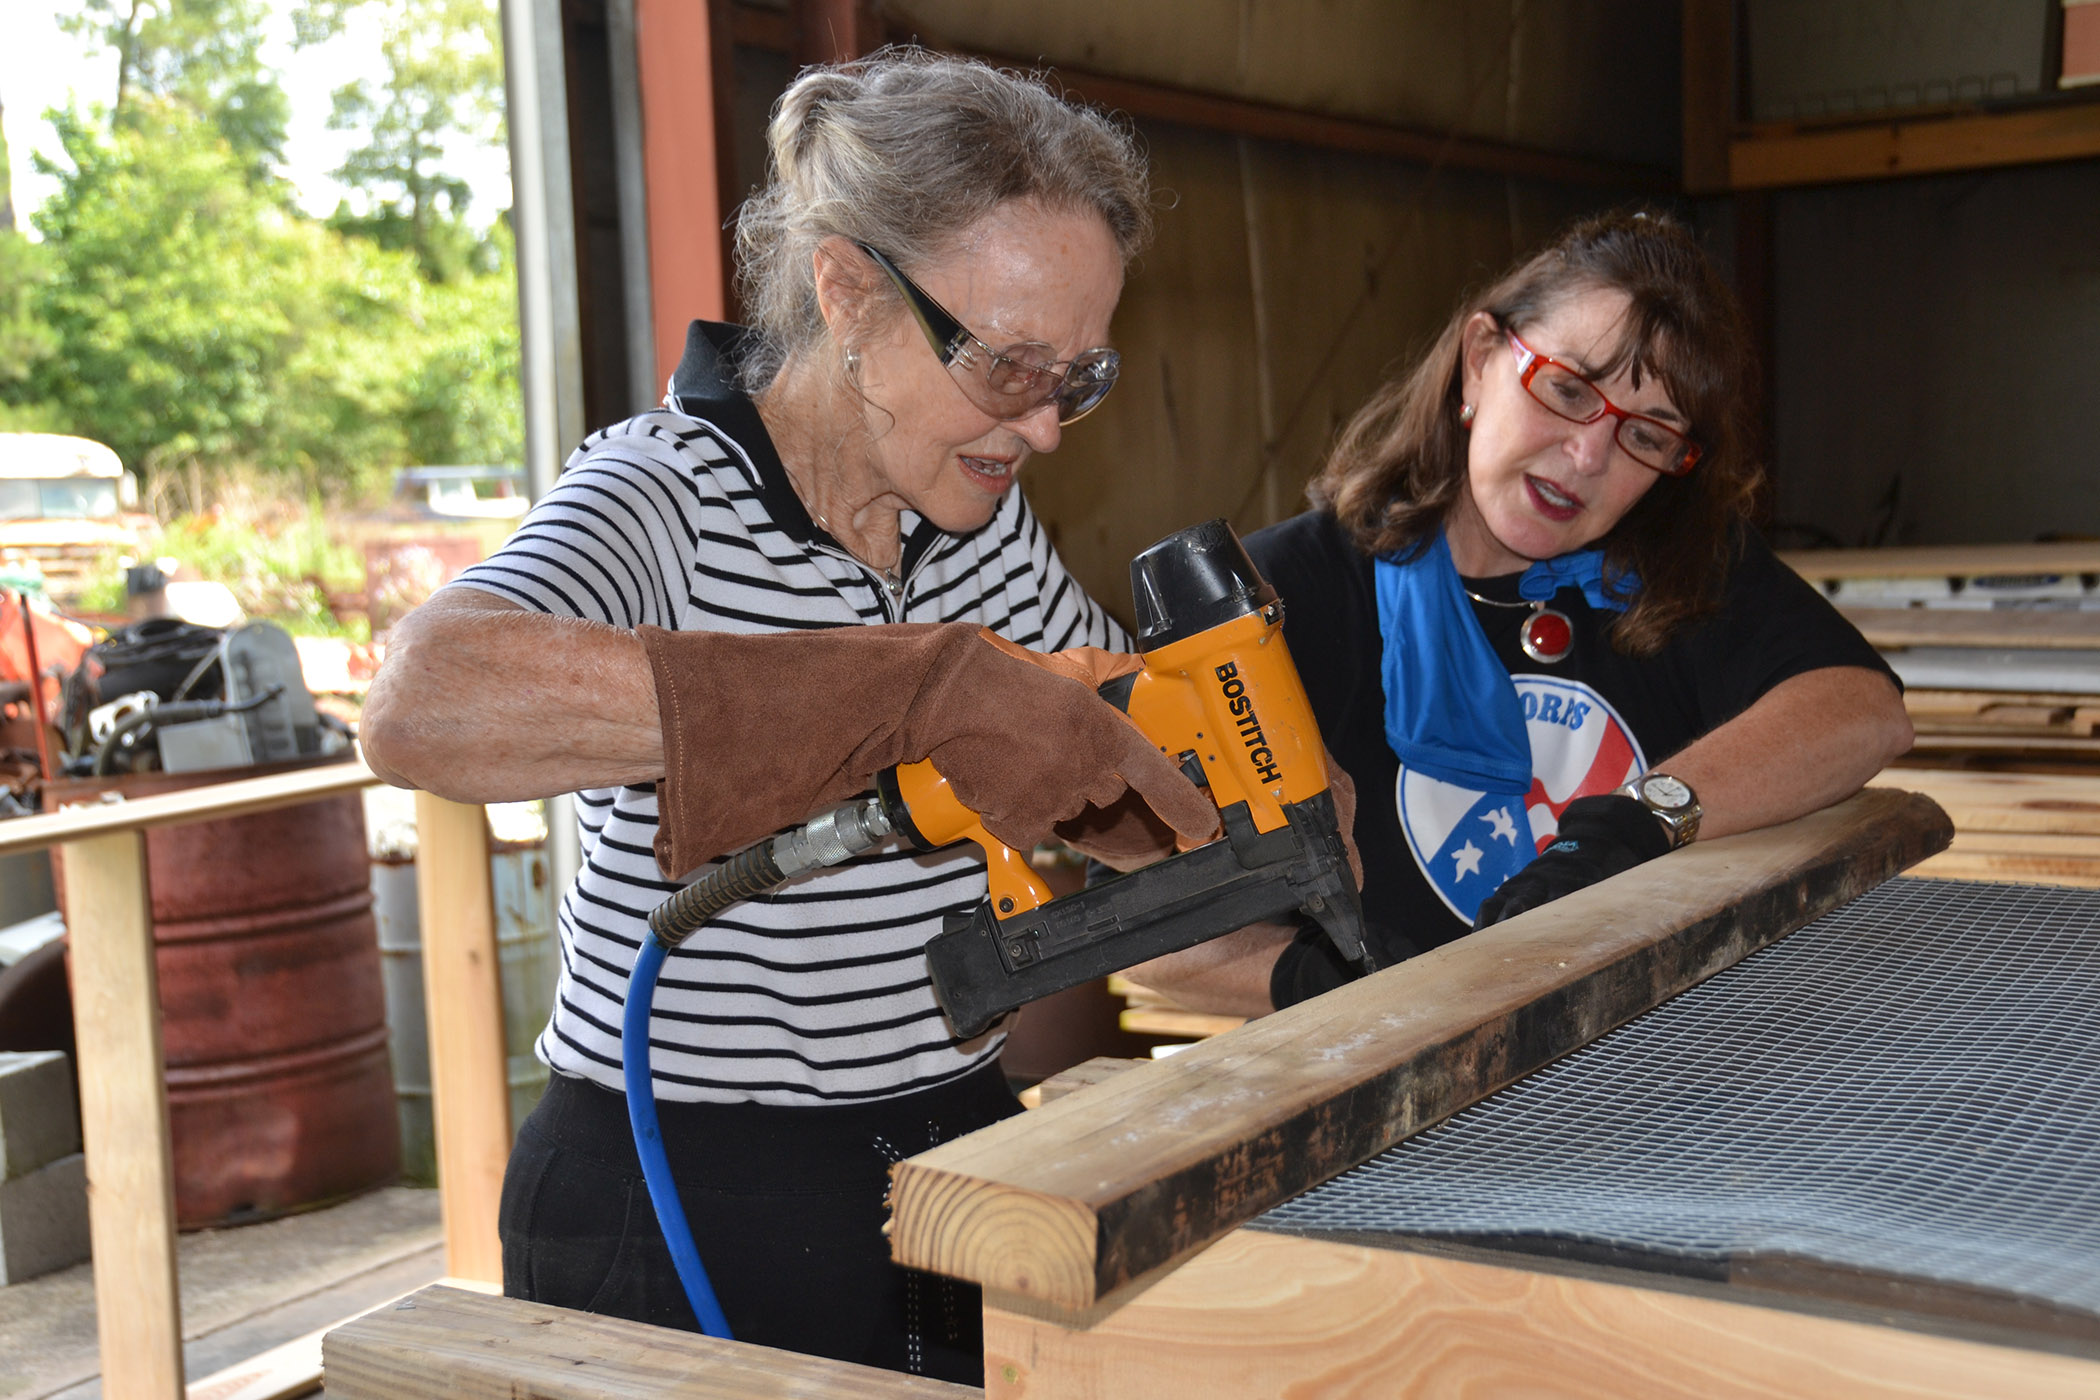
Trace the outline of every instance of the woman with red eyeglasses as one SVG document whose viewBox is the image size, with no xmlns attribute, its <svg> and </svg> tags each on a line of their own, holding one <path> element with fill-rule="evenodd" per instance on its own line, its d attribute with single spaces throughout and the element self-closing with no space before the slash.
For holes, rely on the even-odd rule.
<svg viewBox="0 0 2100 1400">
<path fill-rule="evenodd" d="M 1759 473 L 1751 442 L 1752 365 L 1734 299 L 1689 234 L 1667 217 L 1635 212 L 1587 220 L 1462 305 L 1420 363 L 1380 389 L 1347 427 L 1310 491 L 1315 509 L 1248 538 L 1249 552 L 1287 604 L 1287 634 L 1330 751 L 1354 779 L 1367 923 L 1384 961 L 1397 961 L 1625 870 L 1687 841 L 1783 822 L 1848 796 L 1911 744 L 1911 731 L 1892 672 L 1821 595 L 1777 561 L 1747 522 Z M 1130 975 L 1192 1004 L 1248 1015 L 1304 999 L 1354 976 L 1316 933 L 1264 926 L 1132 970 Z"/>
</svg>

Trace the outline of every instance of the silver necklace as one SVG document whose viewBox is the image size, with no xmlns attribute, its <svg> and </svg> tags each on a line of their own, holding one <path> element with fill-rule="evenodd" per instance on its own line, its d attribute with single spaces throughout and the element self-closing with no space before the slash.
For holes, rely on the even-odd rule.
<svg viewBox="0 0 2100 1400">
<path fill-rule="evenodd" d="M 1462 585 L 1462 592 L 1474 602 L 1493 607 L 1527 609 L 1530 614 L 1522 623 L 1519 636 L 1520 648 L 1528 658 L 1544 664 L 1557 664 L 1571 652 L 1573 639 L 1572 622 L 1566 615 L 1550 607 L 1547 599 L 1512 601 L 1492 599 L 1473 592 Z"/>
<path fill-rule="evenodd" d="M 898 559 L 889 566 L 877 566 L 862 558 L 847 547 L 829 523 L 824 513 L 811 507 L 810 513 L 817 524 L 857 562 L 880 574 L 882 584 L 893 597 L 901 596 L 905 583 L 900 574 L 903 546 L 901 535 L 898 543 Z"/>
</svg>

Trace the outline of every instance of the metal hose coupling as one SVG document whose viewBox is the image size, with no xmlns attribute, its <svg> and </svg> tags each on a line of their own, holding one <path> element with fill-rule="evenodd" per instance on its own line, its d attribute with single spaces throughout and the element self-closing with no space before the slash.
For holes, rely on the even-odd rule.
<svg viewBox="0 0 2100 1400">
<path fill-rule="evenodd" d="M 720 864 L 717 868 L 662 903 L 648 917 L 652 937 L 669 953 L 728 906 L 765 892 L 798 875 L 843 862 L 878 845 L 892 833 L 892 825 L 880 799 L 871 795 L 846 803 L 789 832 L 762 840 Z"/>
</svg>

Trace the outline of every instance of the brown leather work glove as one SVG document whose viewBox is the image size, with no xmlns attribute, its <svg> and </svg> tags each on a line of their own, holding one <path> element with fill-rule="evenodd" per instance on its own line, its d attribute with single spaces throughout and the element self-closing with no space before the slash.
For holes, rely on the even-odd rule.
<svg viewBox="0 0 2100 1400">
<path fill-rule="evenodd" d="M 1175 828 L 1201 840 L 1217 829 L 1216 809 L 1132 723 L 1077 676 L 1042 667 L 986 644 L 970 623 L 865 626 L 751 636 L 713 632 L 636 629 L 654 676 L 666 751 L 666 776 L 659 784 L 658 865 L 673 879 L 865 789 L 876 771 L 929 757 L 996 838 L 1024 851 L 1047 837 L 1054 823 L 1137 792 Z"/>
</svg>

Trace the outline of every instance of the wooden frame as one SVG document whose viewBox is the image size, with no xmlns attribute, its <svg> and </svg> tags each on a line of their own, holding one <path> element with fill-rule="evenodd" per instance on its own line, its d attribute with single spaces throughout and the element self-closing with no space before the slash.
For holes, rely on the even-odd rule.
<svg viewBox="0 0 2100 1400">
<path fill-rule="evenodd" d="M 2100 1362 L 1992 1345 L 1670 1289 L 1366 1245 L 1240 1229 L 1115 1305 L 1068 1317 L 1023 1298 L 986 1295 L 986 1400 L 1159 1400 L 1163 1397 L 1258 1400 L 1276 1397 L 1543 1395 L 1611 1400 L 1630 1395 L 1706 1400 L 1784 1395 L 1842 1400 L 1911 1400 L 1998 1395 L 2026 1400 L 2068 1400 L 2100 1393 Z"/>
<path fill-rule="evenodd" d="M 1085 1309 L 1252 1218 L 1583 1044 L 1948 845 L 1953 829 L 1937 805 L 1917 795 L 1878 788 L 1786 825 L 1697 844 L 1444 948 L 911 1159 L 894 1167 L 892 1249 L 898 1261 L 1064 1309 Z"/>
<path fill-rule="evenodd" d="M 173 1183 L 144 837 L 146 829 L 287 807 L 362 789 L 380 781 L 361 760 L 354 760 L 128 801 L 102 802 L 0 823 L 0 854 L 59 846 L 64 867 L 103 1395 L 113 1400 L 169 1400 L 185 1395 L 175 1257 Z M 462 1278 L 501 1281 L 494 1221 L 502 1168 L 509 1147 L 508 1098 L 485 824 L 479 807 L 458 807 L 423 794 L 418 799 L 421 845 L 418 871 L 432 1044 L 433 1086 L 448 1272 Z"/>
</svg>

